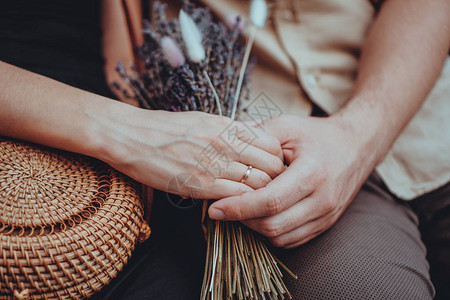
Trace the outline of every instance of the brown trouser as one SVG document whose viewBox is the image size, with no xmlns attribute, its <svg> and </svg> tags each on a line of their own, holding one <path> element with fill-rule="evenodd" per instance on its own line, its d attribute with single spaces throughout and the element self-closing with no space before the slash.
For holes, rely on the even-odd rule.
<svg viewBox="0 0 450 300">
<path fill-rule="evenodd" d="M 421 238 L 421 234 L 418 227 L 419 219 L 409 203 L 397 200 L 385 187 L 377 175 L 372 175 L 360 191 L 352 204 L 338 222 L 324 234 L 295 250 L 285 252 L 282 256 L 285 262 L 299 274 L 299 281 L 288 279 L 289 284 L 296 295 L 294 299 L 433 299 L 434 289 L 430 279 L 426 248 Z M 447 185 L 446 201 L 448 210 L 450 207 L 450 189 Z M 431 206 L 438 199 L 423 199 Z M 446 253 L 447 267 L 450 253 Z M 445 229 L 448 238 L 450 226 Z M 450 273 L 447 268 L 447 279 Z M 447 251 L 449 241 L 447 238 Z"/>
<path fill-rule="evenodd" d="M 439 299 L 448 299 L 450 280 L 450 184 L 411 202 L 400 201 L 388 192 L 378 176 L 372 175 L 363 187 L 352 204 L 335 225 L 325 233 L 306 244 L 293 250 L 276 250 L 276 254 L 299 276 L 298 281 L 286 276 L 288 286 L 295 299 L 432 299 L 435 291 L 430 279 L 430 262 L 432 279 Z M 164 193 L 157 194 L 152 217 L 153 235 L 146 244 L 140 246 L 124 272 L 101 293 L 97 298 L 132 299 L 199 299 L 199 293 L 203 272 L 204 249 L 205 245 L 200 228 L 200 211 L 198 207 L 190 210 L 180 210 L 169 205 Z"/>
</svg>

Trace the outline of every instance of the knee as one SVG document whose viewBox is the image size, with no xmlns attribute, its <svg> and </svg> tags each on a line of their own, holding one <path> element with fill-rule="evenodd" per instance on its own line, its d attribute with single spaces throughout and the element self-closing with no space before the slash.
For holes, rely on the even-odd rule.
<svg viewBox="0 0 450 300">
<path fill-rule="evenodd" d="M 434 294 L 434 290 L 430 280 L 428 274 L 424 274 L 419 270 L 412 267 L 383 260 L 375 257 L 361 258 L 352 257 L 351 259 L 345 259 L 338 261 L 333 261 L 323 265 L 311 263 L 311 268 L 300 271 L 300 275 L 298 281 L 289 280 L 288 286 L 289 286 L 294 299 L 412 299 L 433 299 Z"/>
</svg>

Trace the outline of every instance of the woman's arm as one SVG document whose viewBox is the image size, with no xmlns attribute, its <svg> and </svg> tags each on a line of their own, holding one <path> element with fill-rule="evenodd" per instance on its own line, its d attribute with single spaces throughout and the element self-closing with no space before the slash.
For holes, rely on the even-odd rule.
<svg viewBox="0 0 450 300">
<path fill-rule="evenodd" d="M 5 63 L 0 61 L 0 107 L 0 135 L 17 138 L 57 148 L 71 151 L 104 159 L 111 155 L 109 150 L 105 149 L 107 136 L 104 131 L 108 130 L 103 119 L 106 116 L 115 114 L 119 111 L 127 112 L 132 108 L 127 105 L 78 89 L 48 78 Z"/>
<path fill-rule="evenodd" d="M 287 170 L 264 188 L 215 202 L 208 210 L 212 218 L 231 220 L 244 220 L 245 224 L 269 237 L 275 245 L 290 248 L 303 244 L 326 230 L 335 223 L 349 205 L 370 173 L 384 157 L 395 139 L 421 105 L 437 79 L 450 46 L 450 2 L 446 0 L 390 0 L 385 2 L 367 38 L 362 55 L 359 74 L 354 95 L 342 110 L 328 118 L 303 118 L 286 115 L 265 123 L 265 127 L 280 140 L 286 160 L 290 165 Z"/>
<path fill-rule="evenodd" d="M 263 186 L 283 170 L 280 145 L 276 139 L 262 132 L 258 132 L 258 138 L 251 143 L 246 150 L 238 155 L 232 145 L 219 137 L 232 120 L 228 118 L 197 112 L 176 113 L 144 110 L 78 89 L 37 74 L 0 62 L 0 135 L 8 136 L 87 155 L 103 160 L 122 172 L 139 181 L 152 187 L 167 191 L 170 180 L 175 176 L 181 174 L 191 174 L 200 183 L 200 187 L 186 183 L 178 193 L 184 196 L 192 196 L 210 199 L 239 193 Z M 198 162 L 204 149 L 211 150 L 211 145 L 222 154 L 222 170 L 212 169 L 208 171 L 200 167 Z M 255 170 L 245 184 L 238 182 L 247 169 L 247 165 L 255 166 Z M 235 137 L 244 141 L 247 137 L 243 134 Z"/>
</svg>

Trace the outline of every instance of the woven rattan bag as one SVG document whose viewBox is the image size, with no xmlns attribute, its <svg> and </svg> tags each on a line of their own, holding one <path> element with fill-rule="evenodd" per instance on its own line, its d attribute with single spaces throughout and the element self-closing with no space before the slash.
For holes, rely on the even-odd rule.
<svg viewBox="0 0 450 300">
<path fill-rule="evenodd" d="M 76 299 L 89 297 L 111 281 L 122 269 L 127 262 L 138 241 L 147 239 L 151 231 L 143 217 L 143 207 L 139 196 L 137 184 L 130 179 L 98 160 L 75 154 L 42 147 L 27 143 L 0 138 L 0 299 L 29 299 L 52 298 Z"/>
</svg>

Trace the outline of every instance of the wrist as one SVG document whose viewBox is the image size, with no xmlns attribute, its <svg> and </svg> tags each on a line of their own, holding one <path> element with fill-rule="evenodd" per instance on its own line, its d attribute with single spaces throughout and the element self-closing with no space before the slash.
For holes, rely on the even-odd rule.
<svg viewBox="0 0 450 300">
<path fill-rule="evenodd" d="M 109 100 L 100 102 L 95 105 L 86 109 L 84 113 L 87 117 L 86 125 L 82 127 L 86 130 L 83 135 L 85 139 L 82 143 L 86 145 L 85 154 L 96 158 L 112 165 L 118 163 L 126 156 L 128 139 L 127 131 L 129 126 L 129 120 L 135 117 L 139 109 L 133 106 L 116 101 Z"/>
<path fill-rule="evenodd" d="M 130 105 L 115 101 L 114 103 L 102 111 L 101 115 L 96 117 L 95 124 L 92 128 L 92 150 L 93 156 L 107 163 L 130 176 L 134 175 L 130 171 L 131 166 L 136 164 L 137 157 L 156 157 L 158 151 L 158 143 L 163 137 L 163 132 L 161 129 L 161 124 L 165 124 L 167 120 L 167 112 L 159 111 L 146 110 Z M 147 162 L 149 168 L 156 167 L 157 162 L 155 159 L 154 164 Z"/>
<path fill-rule="evenodd" d="M 343 108 L 335 114 L 330 117 L 334 124 L 344 131 L 355 152 L 359 153 L 361 162 L 372 169 L 383 160 L 397 134 L 391 121 L 379 106 L 375 105 L 371 105 L 368 101 L 364 101 L 357 99 L 350 99 L 348 105 Z"/>
</svg>

